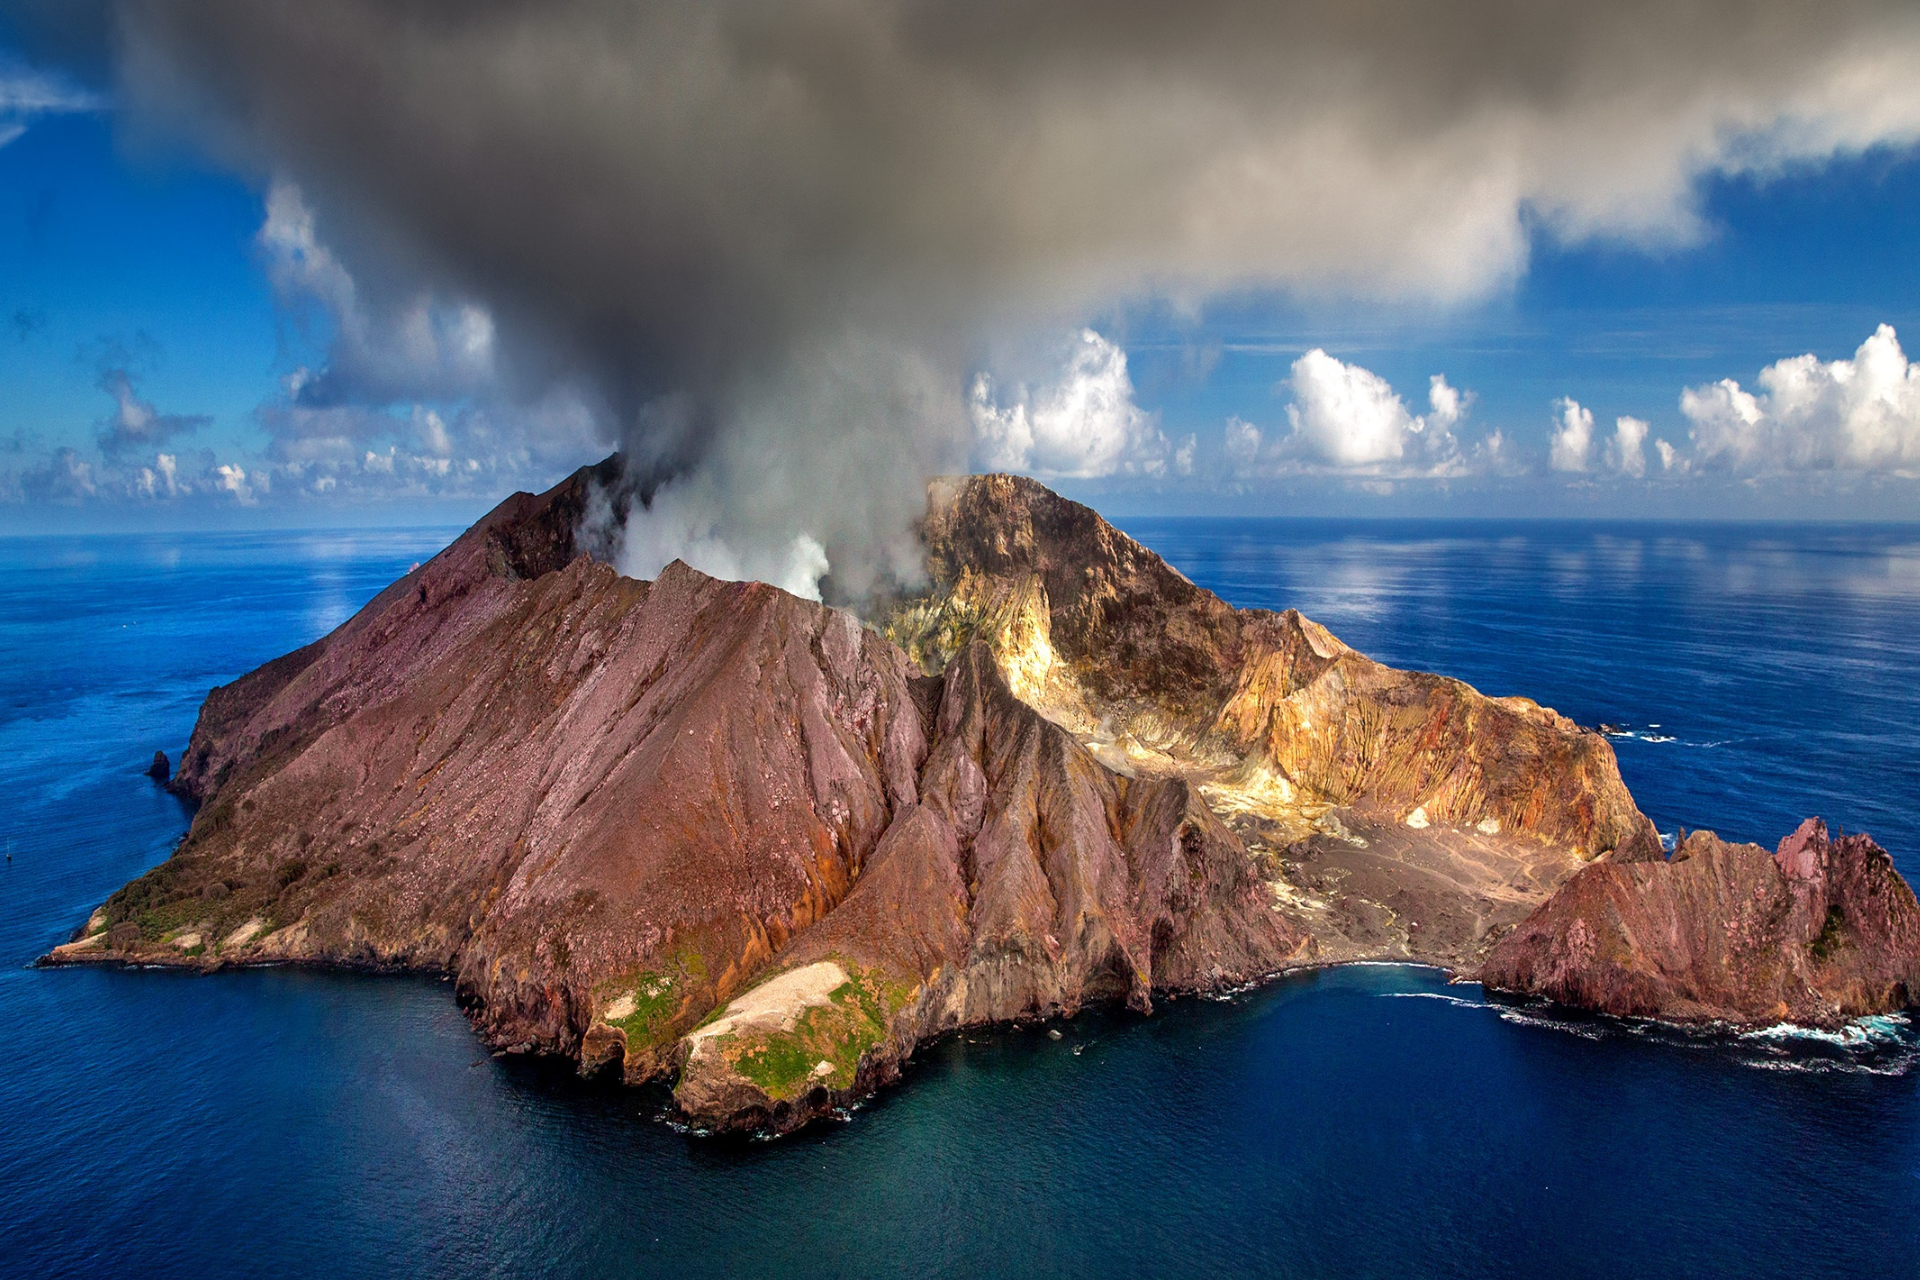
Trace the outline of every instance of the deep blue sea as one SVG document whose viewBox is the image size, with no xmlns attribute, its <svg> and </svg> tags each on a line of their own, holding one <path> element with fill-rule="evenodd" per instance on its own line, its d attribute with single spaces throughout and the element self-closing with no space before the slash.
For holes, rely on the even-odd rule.
<svg viewBox="0 0 1920 1280">
<path fill-rule="evenodd" d="M 1714 1039 L 1496 1006 L 1426 970 L 1361 966 L 1290 979 L 1228 1001 L 1180 1001 L 1146 1019 L 1108 1010 L 1070 1021 L 1058 1042 L 1030 1029 L 950 1038 L 919 1055 L 904 1084 L 854 1115 L 777 1143 L 711 1143 L 663 1124 L 656 1095 L 581 1086 L 566 1072 L 487 1055 L 439 982 L 267 969 L 211 975 L 28 968 L 116 886 L 167 856 L 189 815 L 140 774 L 157 746 L 177 758 L 205 690 L 330 629 L 454 530 L 400 532 L 0 540 L 0 892 L 0 1275 L 19 1276 L 725 1276 L 1848 1277 L 1920 1275 L 1920 1066 L 1897 1026 L 1839 1045 L 1801 1038 Z M 1612 723 L 1626 780 L 1663 831 L 1694 825 L 1771 843 L 1807 813 L 1878 836 L 1911 879 L 1920 867 L 1920 528 L 1137 521 L 1128 530 L 1235 604 L 1299 608 L 1374 657 L 1460 676 L 1492 694 L 1526 693 L 1587 724 Z"/>
</svg>

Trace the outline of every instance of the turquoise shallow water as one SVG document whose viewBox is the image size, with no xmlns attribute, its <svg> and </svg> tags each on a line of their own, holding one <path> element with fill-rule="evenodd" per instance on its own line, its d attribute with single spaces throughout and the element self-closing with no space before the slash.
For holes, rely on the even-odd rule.
<svg viewBox="0 0 1920 1280">
<path fill-rule="evenodd" d="M 0 1077 L 0 1275 L 899 1275 L 1652 1276 L 1909 1274 L 1920 1242 L 1920 1080 L 1906 1026 L 1867 1027 L 1852 1046 L 1784 1038 L 1733 1042 L 1494 1006 L 1424 970 L 1360 967 L 1292 978 L 1227 1001 L 1180 1001 L 1149 1019 L 1098 1011 L 1063 1025 L 1059 1042 L 1030 1029 L 947 1039 L 921 1055 L 904 1084 L 853 1117 L 775 1144 L 711 1144 L 673 1132 L 650 1095 L 581 1086 L 564 1072 L 486 1056 L 441 983 L 276 970 L 195 976 L 25 968 L 117 884 L 166 855 L 187 816 L 138 772 L 157 745 L 176 755 L 206 688 L 324 631 L 452 534 L 447 532 L 0 541 L 0 792 L 14 860 L 0 865 L 0 1009 L 10 1053 Z M 1297 605 L 1375 656 L 1538 697 L 1586 723 L 1619 723 L 1622 770 L 1663 831 L 1683 823 L 1771 841 L 1807 811 L 1880 836 L 1910 876 L 1920 869 L 1920 827 L 1909 808 L 1920 781 L 1920 531 L 1140 521 L 1130 530 L 1236 604 Z"/>
</svg>

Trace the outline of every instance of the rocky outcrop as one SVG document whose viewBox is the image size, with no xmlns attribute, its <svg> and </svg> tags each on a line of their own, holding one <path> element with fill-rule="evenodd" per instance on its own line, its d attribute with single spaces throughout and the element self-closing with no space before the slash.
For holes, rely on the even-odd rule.
<svg viewBox="0 0 1920 1280">
<path fill-rule="evenodd" d="M 518 494 L 330 635 L 210 693 L 172 786 L 201 805 L 176 856 L 114 895 L 52 962 L 308 963 L 447 972 L 489 1044 L 577 1057 L 583 1072 L 675 1081 L 677 1103 L 696 1125 L 781 1130 L 889 1080 L 920 1042 L 959 1026 L 1065 1014 L 1107 999 L 1147 1010 L 1166 995 L 1239 985 L 1294 965 L 1363 958 L 1419 959 L 1471 969 L 1491 943 L 1588 862 L 1659 856 L 1602 739 L 1535 704 L 1372 663 L 1299 614 L 1233 610 L 1088 511 L 1024 480 L 976 477 L 937 492 L 926 529 L 930 587 L 869 608 L 874 624 L 764 585 L 719 582 L 676 562 L 649 583 L 623 578 L 574 543 L 597 488 L 618 482 L 616 459 L 538 496 Z"/>
<path fill-rule="evenodd" d="M 169 782 L 171 774 L 171 768 L 169 760 L 164 751 L 157 750 L 144 774 L 165 786 Z"/>
<path fill-rule="evenodd" d="M 1547 997 L 1563 1004 L 1614 1014 L 1687 1022 L 1832 1026 L 1855 1017 L 1904 1009 L 1920 998 L 1920 905 L 1884 850 L 1865 834 L 1831 838 L 1823 821 L 1809 818 L 1771 854 L 1756 844 L 1728 844 L 1709 832 L 1694 832 L 1679 843 L 1670 861 L 1595 865 L 1582 870 L 1490 953 L 1480 976 L 1491 990 Z"/>
<path fill-rule="evenodd" d="M 1326 808 L 1351 808 L 1389 821 L 1502 834 L 1618 860 L 1659 857 L 1658 837 L 1621 782 L 1612 749 L 1603 737 L 1523 697 L 1490 698 L 1455 679 L 1387 667 L 1357 653 L 1296 611 L 1237 610 L 1194 584 L 1088 509 L 1019 476 L 990 475 L 937 484 L 924 530 L 930 587 L 882 608 L 879 625 L 923 666 L 937 668 L 973 637 L 985 639 L 1006 671 L 1016 695 L 1065 726 L 1118 770 L 1184 775 L 1208 790 L 1222 809 L 1251 811 L 1306 834 Z"/>
<path fill-rule="evenodd" d="M 1235 610 L 1088 510 L 1020 477 L 982 476 L 935 485 L 926 526 L 928 586 L 877 608 L 876 623 L 923 667 L 936 670 L 969 643 L 987 644 L 1017 697 L 1068 731 L 1100 761 L 1125 776 L 1182 779 L 1243 840 L 1258 862 L 1276 911 L 1315 939 L 1322 960 L 1402 959 L 1472 971 L 1491 945 L 1588 861 L 1658 858 L 1659 839 L 1622 784 L 1611 747 L 1603 738 L 1524 698 L 1488 698 L 1458 680 L 1389 668 L 1357 653 L 1296 611 Z"/>
</svg>

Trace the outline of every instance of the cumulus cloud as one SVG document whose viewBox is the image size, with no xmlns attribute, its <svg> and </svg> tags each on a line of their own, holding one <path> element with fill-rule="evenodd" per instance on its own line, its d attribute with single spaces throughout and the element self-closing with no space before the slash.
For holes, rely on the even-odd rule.
<svg viewBox="0 0 1920 1280">
<path fill-rule="evenodd" d="M 1414 414 L 1384 378 L 1356 364 L 1348 364 L 1315 347 L 1297 359 L 1283 388 L 1291 393 L 1288 433 L 1269 441 L 1259 428 L 1237 417 L 1228 422 L 1224 449 L 1230 465 L 1241 476 L 1318 471 L 1359 475 L 1430 478 L 1464 474 L 1470 466 L 1452 429 L 1464 419 L 1472 399 L 1437 374 L 1429 379 L 1427 414 Z"/>
<path fill-rule="evenodd" d="M 1557 422 L 1550 440 L 1549 462 L 1552 470 L 1566 472 L 1583 472 L 1587 470 L 1593 435 L 1594 421 L 1592 413 L 1570 397 L 1564 397 L 1554 403 Z"/>
<path fill-rule="evenodd" d="M 1604 441 L 1599 458 L 1595 460 L 1596 428 L 1593 412 L 1569 396 L 1554 401 L 1555 422 L 1549 442 L 1549 465 L 1552 471 L 1579 474 L 1599 471 L 1633 479 L 1645 479 L 1648 471 L 1646 448 L 1651 426 L 1646 420 L 1624 415 L 1616 418 L 1613 435 Z M 1663 471 L 1675 472 L 1684 468 L 1674 448 L 1663 440 L 1654 442 L 1655 451 L 1661 459 Z"/>
<path fill-rule="evenodd" d="M 1606 464 L 1614 471 L 1633 478 L 1644 478 L 1647 470 L 1645 445 L 1650 429 L 1650 423 L 1630 416 L 1622 416 L 1616 419 L 1615 435 L 1606 448 Z"/>
<path fill-rule="evenodd" d="M 1757 394 L 1745 390 L 1732 378 L 1682 391 L 1680 410 L 1690 424 L 1695 464 L 1753 474 L 1823 471 L 1886 472 L 1905 475 L 1920 473 L 1920 370 L 1907 360 L 1892 326 L 1883 324 L 1857 350 L 1852 359 L 1821 362 L 1813 353 L 1781 360 L 1760 371 Z"/>
<path fill-rule="evenodd" d="M 1028 472 L 1045 477 L 1087 478 L 1123 474 L 1165 475 L 1173 451 L 1153 415 L 1137 407 L 1124 351 L 1089 328 L 1078 335 L 1057 381 L 1034 392 L 1022 385 L 1000 404 L 993 379 L 983 372 L 974 378 L 968 405 L 975 441 L 975 458 L 985 469 Z M 1190 441 L 1172 461 L 1190 470 L 1192 453 Z"/>
<path fill-rule="evenodd" d="M 921 502 L 921 478 L 964 462 L 973 444 L 970 362 L 986 336 L 1049 325 L 1068 333 L 1112 305 L 1264 288 L 1451 299 L 1483 293 L 1525 270 L 1529 227 L 1671 244 L 1697 234 L 1696 179 L 1920 137 L 1920 14 L 1908 3 L 1723 0 L 1695 4 L 1325 3 L 1302 0 L 1075 0 L 941 4 L 925 0 L 654 0 L 110 0 L 127 98 L 148 115 L 182 122 L 238 166 L 295 182 L 380 333 L 431 335 L 436 352 L 460 344 L 435 330 L 433 307 L 474 306 L 490 320 L 493 375 L 541 393 L 566 377 L 617 432 L 638 473 L 629 502 L 703 475 L 725 541 L 780 551 L 805 533 L 834 561 L 885 559 Z M 1393 418 L 1332 435 L 1339 466 L 1390 470 L 1434 465 Z M 388 321 L 430 298 L 425 324 Z M 329 367 L 345 379 L 345 343 Z"/>
</svg>

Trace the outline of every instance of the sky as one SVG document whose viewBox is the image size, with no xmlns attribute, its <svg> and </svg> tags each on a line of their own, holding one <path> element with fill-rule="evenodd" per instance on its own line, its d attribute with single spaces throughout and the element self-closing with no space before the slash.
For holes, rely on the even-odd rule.
<svg viewBox="0 0 1920 1280">
<path fill-rule="evenodd" d="M 1639 61 L 1594 89 L 1528 98 L 1539 50 L 1489 51 L 1464 37 L 1429 109 L 1373 31 L 1302 35 L 1361 60 L 1353 80 L 1280 92 L 1239 74 L 1241 50 L 1293 40 L 1258 28 L 1215 43 L 1115 36 L 945 24 L 884 0 L 798 5 L 793 29 L 722 32 L 740 48 L 879 86 L 786 137 L 798 71 L 757 111 L 758 80 L 686 76 L 630 56 L 572 73 L 567 51 L 643 36 L 697 67 L 714 31 L 679 18 L 635 35 L 593 0 L 529 9 L 509 38 L 443 15 L 424 38 L 367 0 L 243 6 L 212 0 L 97 5 L 105 37 L 51 30 L 40 5 L 0 3 L 0 532 L 458 522 L 622 446 L 652 477 L 612 499 L 631 514 L 614 555 L 641 574 L 672 558 L 814 591 L 828 563 L 883 574 L 926 474 L 959 468 L 1020 470 L 1114 514 L 1920 520 L 1920 381 L 1904 354 L 1920 341 L 1920 105 L 1884 86 L 1920 81 L 1914 26 L 1863 9 L 1851 44 L 1759 39 L 1721 75 L 1632 46 Z M 967 121 L 976 80 L 1045 125 L 1016 153 Z M 1540 32 L 1541 49 L 1642 37 L 1568 21 Z M 1227 87 L 1197 101 L 1181 57 Z M 1453 106 L 1461 81 L 1502 108 Z M 1262 22 L 1219 2 L 1220 25 Z"/>
</svg>

